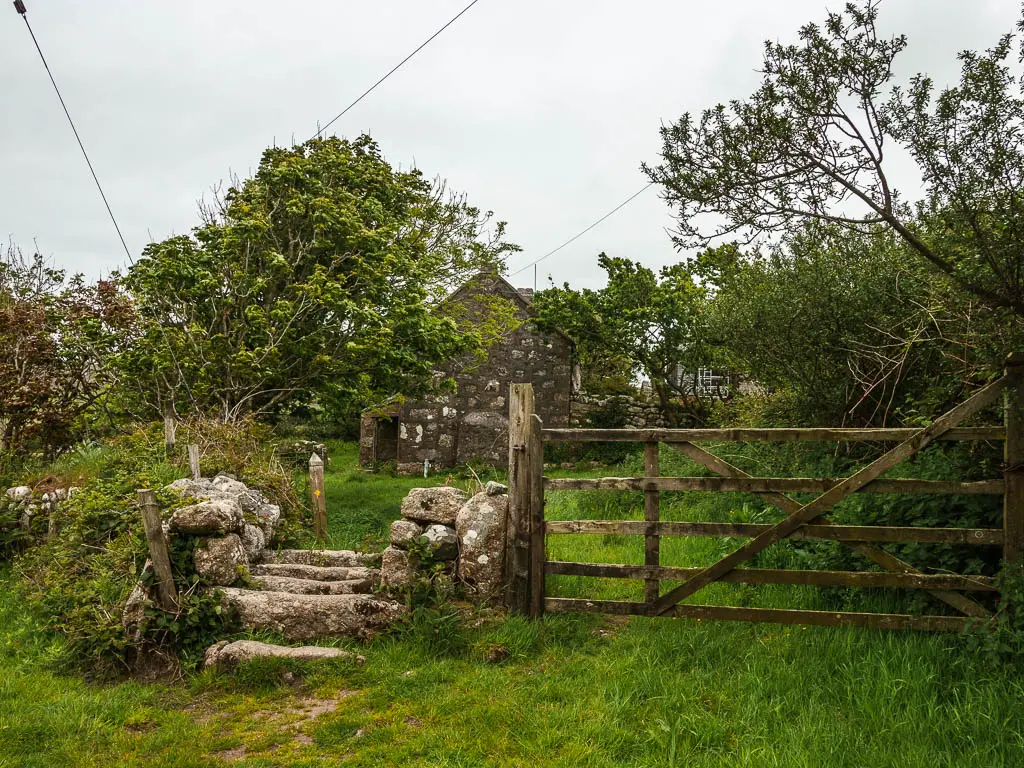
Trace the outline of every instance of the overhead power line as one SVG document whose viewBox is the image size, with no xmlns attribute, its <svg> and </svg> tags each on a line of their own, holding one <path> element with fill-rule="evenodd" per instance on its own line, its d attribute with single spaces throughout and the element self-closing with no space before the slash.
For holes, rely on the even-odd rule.
<svg viewBox="0 0 1024 768">
<path fill-rule="evenodd" d="M 476 4 L 480 0 L 473 0 L 409 54 L 346 107 L 337 115 L 319 130 L 312 138 L 317 138 L 333 124 L 342 117 L 412 58 L 443 32 Z"/>
<path fill-rule="evenodd" d="M 652 186 L 655 182 L 650 182 L 642 188 L 620 203 L 614 208 L 595 221 L 584 229 L 555 248 L 515 272 L 511 273 L 508 277 L 513 277 L 535 266 L 544 260 L 553 255 L 599 225 L 631 202 Z"/>
<path fill-rule="evenodd" d="M 66 116 L 104 204 L 122 245 L 129 260 L 132 261 L 132 257 L 97 175 L 64 100 L 27 17 L 27 11 L 23 0 L 15 0 L 14 5 L 16 10 L 23 19 L 44 66 Z"/>
</svg>

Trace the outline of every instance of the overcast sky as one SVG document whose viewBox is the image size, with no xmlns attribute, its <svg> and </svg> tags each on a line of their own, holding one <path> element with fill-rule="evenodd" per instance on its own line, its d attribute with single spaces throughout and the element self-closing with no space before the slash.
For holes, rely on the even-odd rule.
<svg viewBox="0 0 1024 768">
<path fill-rule="evenodd" d="M 509 261 L 513 272 L 574 235 L 645 184 L 639 163 L 658 160 L 660 122 L 748 93 L 756 87 L 763 39 L 793 40 L 799 26 L 840 6 L 839 0 L 719 0 L 715 2 L 575 0 L 482 0 L 331 129 L 347 137 L 370 131 L 391 162 L 445 177 L 475 204 L 509 222 L 509 237 L 525 249 Z M 232 171 L 247 175 L 266 146 L 305 140 L 466 4 L 466 0 L 395 0 L 372 3 L 331 0 L 26 1 L 31 21 L 135 257 L 150 240 L 188 231 L 197 222 L 196 201 Z M 29 248 L 33 241 L 60 266 L 96 277 L 127 261 L 26 30 L 8 1 L 0 5 L 0 233 Z M 909 47 L 899 60 L 901 75 L 926 70 L 940 83 L 955 82 L 959 49 L 988 47 L 1013 27 L 1020 9 L 1010 0 L 884 0 L 882 30 L 909 34 Z M 594 287 L 602 283 L 595 257 L 602 250 L 656 267 L 681 259 L 669 242 L 670 212 L 652 188 L 613 217 L 539 266 L 539 279 Z M 512 278 L 519 286 L 532 284 L 532 270 Z"/>
</svg>

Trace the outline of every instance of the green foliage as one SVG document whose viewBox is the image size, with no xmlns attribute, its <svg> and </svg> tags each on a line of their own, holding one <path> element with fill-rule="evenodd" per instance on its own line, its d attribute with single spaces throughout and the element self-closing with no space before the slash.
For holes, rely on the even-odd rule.
<svg viewBox="0 0 1024 768">
<path fill-rule="evenodd" d="M 1024 195 L 1024 100 L 1020 95 L 1019 73 L 1007 65 L 1014 39 L 1008 34 L 986 53 L 963 52 L 960 84 L 935 96 L 931 78 L 918 74 L 907 88 L 892 87 L 895 60 L 907 45 L 907 36 L 882 37 L 877 30 L 879 0 L 868 0 L 828 14 L 824 23 L 801 26 L 798 43 L 765 42 L 761 86 L 747 97 L 705 110 L 697 119 L 689 113 L 662 129 L 662 164 L 644 168 L 677 212 L 679 247 L 705 245 L 719 237 L 740 237 L 747 241 L 797 234 L 811 220 L 863 232 L 879 224 L 895 234 L 918 258 L 995 311 L 1024 315 L 1024 282 L 1019 245 Z M 914 209 L 889 181 L 890 143 L 904 149 L 915 159 L 925 186 L 925 198 Z"/>
<path fill-rule="evenodd" d="M 281 413 L 296 407 L 349 408 L 400 391 L 412 393 L 428 385 L 436 364 L 475 348 L 475 339 L 431 307 L 455 281 L 480 268 L 497 268 L 503 254 L 516 247 L 501 241 L 502 225 L 490 240 L 482 239 L 488 217 L 459 198 L 444 199 L 415 171 L 394 170 L 369 136 L 350 141 L 336 138 L 315 139 L 298 146 L 266 149 L 254 176 L 232 186 L 193 233 L 150 245 L 125 278 L 145 322 L 145 336 L 121 357 L 122 368 L 146 403 L 160 410 L 171 401 L 179 412 L 197 412 L 232 421 L 245 416 Z"/>
<path fill-rule="evenodd" d="M 27 258 L 12 244 L 0 258 L 0 475 L 8 452 L 23 454 L 37 448 L 49 455 L 73 442 L 84 413 L 104 395 L 112 382 L 109 360 L 117 348 L 130 341 L 135 317 L 127 301 L 114 283 L 105 280 L 89 286 L 81 275 L 69 276 L 63 271 L 52 268 L 39 253 Z"/>
<path fill-rule="evenodd" d="M 1024 665 L 1024 567 L 1004 565 L 996 580 L 1000 590 L 1000 599 L 993 619 L 978 621 L 966 635 L 966 647 L 969 652 L 976 655 L 992 667 L 1012 666 L 1018 668 Z"/>
<path fill-rule="evenodd" d="M 704 367 L 712 367 L 718 358 L 712 332 L 706 321 L 709 294 L 686 264 L 665 267 L 658 274 L 638 263 L 601 254 L 597 261 L 607 274 L 607 286 L 599 291 L 574 291 L 567 286 L 540 293 L 535 303 L 541 327 L 560 326 L 575 340 L 585 371 L 588 363 L 597 364 L 597 371 L 616 370 L 634 376 L 644 375 L 650 380 L 664 414 L 673 424 L 685 419 L 703 422 L 711 405 L 707 397 L 697 389 L 695 377 L 681 375 Z"/>
</svg>

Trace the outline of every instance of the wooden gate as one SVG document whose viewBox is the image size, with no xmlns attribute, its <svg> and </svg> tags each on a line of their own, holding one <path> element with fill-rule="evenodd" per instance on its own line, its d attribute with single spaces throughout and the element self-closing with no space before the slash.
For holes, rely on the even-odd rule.
<svg viewBox="0 0 1024 768">
<path fill-rule="evenodd" d="M 908 542 L 1001 546 L 1006 563 L 1021 564 L 1024 554 L 1024 399 L 1020 394 L 1024 358 L 1011 357 L 1005 375 L 922 429 L 684 429 L 656 430 L 548 429 L 534 412 L 534 394 L 531 385 L 513 385 L 510 394 L 510 507 L 507 558 L 510 607 L 534 617 L 551 612 L 585 612 L 939 631 L 961 631 L 968 621 L 990 617 L 990 612 L 967 593 L 996 591 L 994 579 L 974 575 L 926 574 L 880 547 L 882 543 Z M 928 616 L 687 604 L 680 602 L 716 581 L 739 583 L 924 589 L 957 611 L 957 616 Z M 835 525 L 825 515 L 837 503 L 856 492 L 915 494 L 986 494 L 1003 496 L 1004 518 L 1002 528 L 980 529 Z M 897 443 L 884 454 L 846 479 L 753 477 L 696 444 L 700 442 L 750 442 L 755 441 L 867 441 Z M 920 451 L 934 440 L 1005 441 L 1004 478 L 973 482 L 957 482 L 882 478 L 883 474 Z M 545 442 L 636 442 L 644 444 L 644 477 L 556 479 L 542 476 Z M 787 515 L 775 524 L 661 521 L 660 493 L 664 491 L 752 492 Z M 882 569 L 872 572 L 739 568 L 767 547 L 785 538 L 841 541 Z M 644 520 L 598 520 L 547 521 L 543 518 L 545 490 L 643 491 Z M 644 565 L 551 561 L 546 558 L 546 536 L 598 533 L 631 534 L 645 537 Z M 556 598 L 545 594 L 545 575 L 565 575 L 644 580 L 644 602 Z M 680 568 L 660 565 L 660 539 L 664 536 L 699 536 L 748 538 L 747 543 L 706 568 Z M 718 477 L 659 477 L 659 449 L 664 444 L 714 472 Z M 964 420 L 996 403 L 1005 397 L 1005 427 L 958 427 Z M 821 494 L 806 505 L 789 497 L 787 492 L 813 492 Z M 683 582 L 662 594 L 660 581 Z"/>
</svg>

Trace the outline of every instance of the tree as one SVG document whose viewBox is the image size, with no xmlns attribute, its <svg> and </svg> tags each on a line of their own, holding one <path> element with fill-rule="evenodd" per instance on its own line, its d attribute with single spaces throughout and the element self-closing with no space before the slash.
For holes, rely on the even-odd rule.
<svg viewBox="0 0 1024 768">
<path fill-rule="evenodd" d="M 709 293 L 695 278 L 686 264 L 664 267 L 659 274 L 637 262 L 601 254 L 598 258 L 598 264 L 607 272 L 607 286 L 598 291 L 572 291 L 568 286 L 541 294 L 536 304 L 542 324 L 564 328 L 575 339 L 582 362 L 597 361 L 605 365 L 626 363 L 630 375 L 644 375 L 650 380 L 663 412 L 674 424 L 684 415 L 701 422 L 707 415 L 709 396 L 701 391 L 693 374 L 701 367 L 712 367 L 717 359 L 717 351 L 706 322 Z"/>
<path fill-rule="evenodd" d="M 869 0 L 862 6 L 848 4 L 842 13 L 830 13 L 823 27 L 810 23 L 799 30 L 799 44 L 765 43 L 762 85 L 749 97 L 707 110 L 697 120 L 688 113 L 662 130 L 663 163 L 643 170 L 663 187 L 665 199 L 677 210 L 678 226 L 674 241 L 681 247 L 702 246 L 719 237 L 739 238 L 748 243 L 777 234 L 793 235 L 809 221 L 822 221 L 865 233 L 880 225 L 890 228 L 922 259 L 991 306 L 1024 316 L 1024 262 L 1020 246 L 1024 216 L 1024 107 L 1020 83 L 1005 62 L 1011 52 L 1012 35 L 1006 35 L 989 52 L 963 52 L 960 84 L 935 96 L 931 79 L 919 74 L 906 89 L 892 88 L 893 62 L 906 45 L 906 36 L 881 39 L 876 30 L 879 1 Z M 924 186 L 924 198 L 914 207 L 903 200 L 889 179 L 889 141 L 907 150 L 917 163 Z"/>
<path fill-rule="evenodd" d="M 63 271 L 51 268 L 40 254 L 27 257 L 13 243 L 0 258 L 0 451 L 38 446 L 51 453 L 74 440 L 74 423 L 109 390 L 115 379 L 109 363 L 112 356 L 129 341 L 136 319 L 130 305 L 112 281 L 102 281 L 90 286 L 80 274 L 70 277 Z"/>
<path fill-rule="evenodd" d="M 437 363 L 472 350 L 481 340 L 435 306 L 451 285 L 481 268 L 499 269 L 505 253 L 516 248 L 502 240 L 503 223 L 486 236 L 489 217 L 439 185 L 431 186 L 419 172 L 392 169 L 369 136 L 350 141 L 336 138 L 316 139 L 294 147 L 267 149 L 253 177 L 233 185 L 214 205 L 203 208 L 204 220 L 189 236 L 177 236 L 149 246 L 125 278 L 146 323 L 144 338 L 124 361 L 150 407 L 210 412 L 225 420 L 270 413 L 312 402 L 341 408 L 396 391 L 413 392 L 426 386 Z"/>
</svg>

